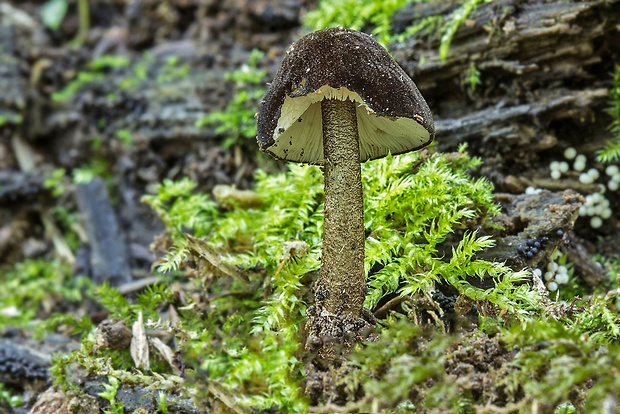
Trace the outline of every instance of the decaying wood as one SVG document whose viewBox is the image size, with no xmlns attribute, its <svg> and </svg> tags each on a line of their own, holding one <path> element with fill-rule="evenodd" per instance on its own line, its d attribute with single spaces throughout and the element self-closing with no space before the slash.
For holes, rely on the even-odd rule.
<svg viewBox="0 0 620 414">
<path fill-rule="evenodd" d="M 427 30 L 420 32 L 401 44 L 394 44 L 395 56 L 418 85 L 437 117 L 437 142 L 440 150 L 452 149 L 466 141 L 475 152 L 489 158 L 501 153 L 507 161 L 530 162 L 536 154 L 556 146 L 575 145 L 579 149 L 587 148 L 593 141 L 599 144 L 610 137 L 605 125 L 598 118 L 606 106 L 606 91 L 610 83 L 610 75 L 620 47 L 616 40 L 619 36 L 620 4 L 617 0 L 602 0 L 583 2 L 564 0 L 550 2 L 513 0 L 499 0 L 479 5 L 454 35 L 446 60 L 442 62 L 438 51 L 440 40 L 433 36 L 430 41 Z M 412 4 L 395 13 L 393 27 L 403 29 L 432 15 L 447 16 L 459 7 L 457 1 Z M 468 76 L 470 67 L 479 69 L 481 83 L 474 92 L 469 83 Z"/>
<path fill-rule="evenodd" d="M 498 191 L 521 193 L 529 186 L 545 188 L 559 193 L 544 192 L 533 196 L 522 195 L 521 208 L 504 201 L 505 217 L 529 209 L 528 222 L 496 236 L 497 246 L 483 254 L 487 259 L 505 260 L 516 269 L 544 264 L 553 248 L 545 248 L 531 259 L 515 254 L 515 248 L 527 240 L 560 230 L 566 232 L 563 238 L 552 238 L 554 247 L 559 247 L 576 263 L 577 273 L 588 286 L 601 286 L 606 279 L 591 257 L 592 253 L 604 249 L 604 244 L 586 249 L 582 239 L 569 232 L 575 222 L 578 202 L 560 198 L 554 201 L 564 189 L 571 188 L 585 195 L 600 191 L 599 184 L 583 184 L 569 174 L 559 181 L 549 178 L 549 161 L 562 160 L 564 149 L 571 146 L 590 157 L 611 137 L 608 127 L 611 120 L 606 114 L 613 69 L 620 55 L 620 2 L 616 0 L 573 1 L 561 0 L 550 2 L 514 0 L 497 0 L 489 3 L 480 3 L 454 34 L 446 59 L 442 63 L 439 52 L 440 40 L 431 29 L 421 31 L 399 44 L 392 44 L 395 57 L 415 81 L 433 110 L 436 122 L 437 148 L 443 151 L 456 149 L 460 144 L 467 143 L 469 152 L 482 157 L 485 163 L 481 170 L 495 185 Z M 397 32 L 433 16 L 445 18 L 460 7 L 457 1 L 413 3 L 395 13 L 392 26 Z M 472 69 L 479 71 L 480 83 L 473 90 L 469 78 Z M 525 199 L 538 200 L 539 207 L 523 204 Z M 603 231 L 608 239 L 618 240 L 613 231 Z M 569 209 L 551 211 L 549 207 L 563 205 Z M 613 206 L 619 197 L 607 192 Z"/>
<path fill-rule="evenodd" d="M 78 186 L 76 193 L 77 202 L 92 251 L 91 255 L 92 277 L 96 283 L 109 283 L 115 286 L 130 282 L 132 278 L 129 263 L 128 250 L 118 223 L 117 217 L 107 193 L 105 184 L 101 179 L 95 178 L 90 183 Z"/>
<path fill-rule="evenodd" d="M 467 143 L 481 155 L 487 157 L 500 154 L 509 158 L 520 156 L 525 157 L 524 152 L 532 154 L 552 148 L 558 144 L 559 139 L 552 131 L 546 130 L 551 122 L 566 118 L 590 118 L 592 114 L 591 107 L 604 104 L 608 89 L 598 88 L 593 90 L 577 91 L 561 88 L 553 91 L 542 91 L 535 101 L 513 106 L 504 106 L 503 103 L 476 111 L 458 118 L 442 119 L 437 120 L 436 125 L 438 140 L 438 148 L 442 150 L 456 149 L 461 143 Z M 488 142 L 495 144 L 487 147 Z"/>
<path fill-rule="evenodd" d="M 594 263 L 591 256 L 583 246 L 583 241 L 572 233 L 578 211 L 584 200 L 579 194 L 571 190 L 560 192 L 541 191 L 535 194 L 523 194 L 519 195 L 503 194 L 498 195 L 498 200 L 503 208 L 503 213 L 498 219 L 498 223 L 504 227 L 502 234 L 498 235 L 496 245 L 480 254 L 480 258 L 505 262 L 515 269 L 530 268 L 535 268 L 549 261 L 553 252 L 557 249 L 566 253 L 570 262 L 575 264 L 577 273 L 582 281 L 592 288 L 603 287 L 606 279 L 602 268 Z M 526 246 L 528 239 L 539 240 L 545 236 L 548 240 L 537 253 L 529 257 L 519 253 L 519 246 Z"/>
<path fill-rule="evenodd" d="M 207 410 L 196 406 L 189 398 L 183 397 L 172 391 L 166 392 L 165 390 L 149 389 L 145 387 L 121 385 L 116 394 L 116 401 L 122 404 L 125 412 L 132 413 L 140 409 L 153 411 L 157 411 L 159 406 L 158 401 L 160 394 L 164 394 L 164 398 L 170 413 L 179 414 L 198 414 L 207 412 Z M 104 384 L 107 384 L 107 378 L 104 377 L 97 380 L 89 380 L 84 383 L 82 388 L 86 394 L 97 398 L 100 406 L 104 407 L 108 407 L 109 403 L 98 395 L 105 391 Z"/>
</svg>

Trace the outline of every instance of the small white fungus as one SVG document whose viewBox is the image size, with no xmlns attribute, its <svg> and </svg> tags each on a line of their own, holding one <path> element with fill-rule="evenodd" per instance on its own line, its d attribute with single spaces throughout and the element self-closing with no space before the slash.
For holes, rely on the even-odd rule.
<svg viewBox="0 0 620 414">
<path fill-rule="evenodd" d="M 586 163 L 586 158 L 584 155 L 580 154 L 581 155 L 576 156 L 575 161 L 573 167 L 576 171 L 582 171 L 585 169 Z"/>
<path fill-rule="evenodd" d="M 589 176 L 593 178 L 593 181 L 599 178 L 600 174 L 598 170 L 594 168 L 591 168 L 587 173 Z"/>
<path fill-rule="evenodd" d="M 576 149 L 572 147 L 568 147 L 564 152 L 564 157 L 567 159 L 572 159 L 576 157 L 577 153 Z"/>
<path fill-rule="evenodd" d="M 608 219 L 611 217 L 612 213 L 612 212 L 611 208 L 607 207 L 600 213 L 600 217 L 603 219 Z"/>
<path fill-rule="evenodd" d="M 569 279 L 569 278 L 568 274 L 557 274 L 555 280 L 558 285 L 560 285 L 568 283 Z"/>
<path fill-rule="evenodd" d="M 616 175 L 620 173 L 620 168 L 616 165 L 610 165 L 606 167 L 605 172 L 608 176 L 612 176 Z"/>
<path fill-rule="evenodd" d="M 586 173 L 583 173 L 579 175 L 579 181 L 584 184 L 590 184 L 594 181 L 590 175 Z M 575 169 L 577 169 L 576 166 Z"/>
</svg>

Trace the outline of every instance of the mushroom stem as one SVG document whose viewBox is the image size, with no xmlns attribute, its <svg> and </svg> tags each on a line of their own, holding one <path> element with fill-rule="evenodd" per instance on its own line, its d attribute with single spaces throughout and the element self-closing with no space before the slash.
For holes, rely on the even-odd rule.
<svg viewBox="0 0 620 414">
<path fill-rule="evenodd" d="M 315 291 L 318 309 L 324 309 L 331 313 L 343 316 L 349 314 L 355 318 L 359 318 L 367 289 L 364 272 L 365 238 L 363 218 L 363 198 L 361 178 L 360 153 L 355 101 L 348 100 L 326 99 L 321 102 L 324 154 L 325 158 L 324 168 L 325 197 L 322 262 L 320 277 Z"/>
</svg>

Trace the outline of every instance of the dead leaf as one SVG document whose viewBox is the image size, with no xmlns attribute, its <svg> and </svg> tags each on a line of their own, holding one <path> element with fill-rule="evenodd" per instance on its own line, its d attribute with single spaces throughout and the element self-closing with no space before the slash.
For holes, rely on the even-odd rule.
<svg viewBox="0 0 620 414">
<path fill-rule="evenodd" d="M 150 370 L 148 342 L 145 329 L 142 313 L 140 311 L 137 321 L 133 323 L 132 332 L 133 336 L 131 341 L 130 352 L 135 365 L 139 369 L 146 370 Z"/>
<path fill-rule="evenodd" d="M 151 338 L 151 343 L 155 348 L 176 372 L 178 368 L 174 362 L 174 351 L 162 341 L 156 337 Z"/>
</svg>

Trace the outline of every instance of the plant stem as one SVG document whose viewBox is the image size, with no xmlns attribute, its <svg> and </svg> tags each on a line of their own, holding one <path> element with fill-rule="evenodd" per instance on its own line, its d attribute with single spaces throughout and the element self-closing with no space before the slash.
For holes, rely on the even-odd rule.
<svg viewBox="0 0 620 414">
<path fill-rule="evenodd" d="M 71 42 L 74 47 L 79 47 L 83 45 L 86 40 L 90 26 L 90 10 L 88 0 L 78 0 L 77 5 L 78 5 L 79 25 L 78 33 L 75 38 Z"/>
<path fill-rule="evenodd" d="M 315 290 L 318 309 L 323 309 L 340 316 L 350 314 L 355 318 L 359 317 L 367 290 L 364 272 L 364 245 L 365 239 L 363 219 L 363 201 L 359 145 L 356 111 L 356 104 L 349 100 L 344 101 L 331 99 L 321 101 L 325 162 L 324 166 L 325 188 L 325 202 L 321 274 Z"/>
</svg>

